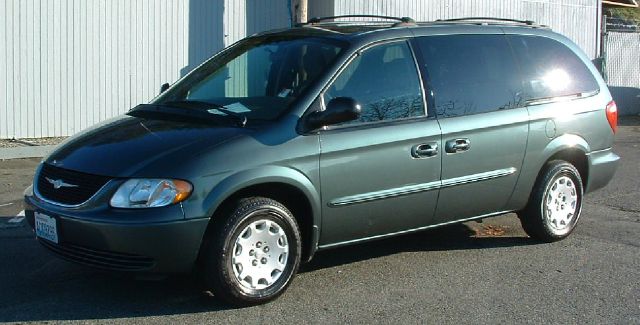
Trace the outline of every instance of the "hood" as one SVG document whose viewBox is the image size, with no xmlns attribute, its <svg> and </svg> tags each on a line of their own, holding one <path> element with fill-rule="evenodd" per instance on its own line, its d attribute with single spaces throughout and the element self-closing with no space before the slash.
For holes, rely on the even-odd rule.
<svg viewBox="0 0 640 325">
<path fill-rule="evenodd" d="M 188 159 L 189 155 L 194 155 L 206 149 L 251 131 L 247 129 L 207 124 L 162 120 L 145 119 L 127 116 L 122 116 L 101 123 L 68 139 L 46 158 L 46 162 L 59 167 L 92 174 L 116 177 L 131 177 L 146 166 L 163 158 L 167 159 L 168 163 L 177 164 L 182 159 Z"/>
</svg>

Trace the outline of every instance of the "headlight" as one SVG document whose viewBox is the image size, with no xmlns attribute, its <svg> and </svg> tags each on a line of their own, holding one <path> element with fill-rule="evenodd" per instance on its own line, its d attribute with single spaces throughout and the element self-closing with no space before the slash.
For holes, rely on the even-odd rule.
<svg viewBox="0 0 640 325">
<path fill-rule="evenodd" d="M 110 206 L 118 208 L 137 208 L 160 207 L 181 202 L 185 200 L 192 192 L 192 185 L 188 182 L 180 180 L 164 179 L 130 179 L 121 185 L 113 196 L 110 201 Z"/>
</svg>

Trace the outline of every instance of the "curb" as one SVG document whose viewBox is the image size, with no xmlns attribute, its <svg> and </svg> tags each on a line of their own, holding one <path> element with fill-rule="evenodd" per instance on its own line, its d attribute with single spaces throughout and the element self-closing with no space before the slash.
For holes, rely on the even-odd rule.
<svg viewBox="0 0 640 325">
<path fill-rule="evenodd" d="M 45 145 L 43 146 L 32 146 L 18 147 L 4 148 L 0 148 L 0 160 L 14 159 L 23 158 L 38 158 L 43 157 L 53 151 L 56 146 L 54 145 Z"/>
</svg>

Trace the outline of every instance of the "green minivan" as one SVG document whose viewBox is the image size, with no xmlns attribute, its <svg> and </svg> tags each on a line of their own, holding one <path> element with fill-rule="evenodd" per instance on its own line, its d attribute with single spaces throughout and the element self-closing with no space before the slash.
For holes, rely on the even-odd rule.
<svg viewBox="0 0 640 325">
<path fill-rule="evenodd" d="M 40 244 L 67 260 L 104 269 L 129 272 L 173 273 L 198 271 L 207 290 L 233 305 L 261 304 L 282 294 L 292 280 L 301 262 L 309 261 L 317 251 L 516 211 L 526 232 L 534 239 L 549 242 L 567 237 L 579 220 L 584 194 L 605 186 L 614 174 L 619 157 L 611 150 L 617 125 L 617 110 L 605 83 L 584 53 L 570 40 L 530 21 L 478 18 L 420 23 L 407 18 L 351 22 L 330 17 L 314 19 L 298 27 L 255 34 L 220 52 L 174 84 L 163 88 L 158 98 L 69 138 L 38 166 L 33 184 L 25 193 L 26 216 Z"/>
</svg>

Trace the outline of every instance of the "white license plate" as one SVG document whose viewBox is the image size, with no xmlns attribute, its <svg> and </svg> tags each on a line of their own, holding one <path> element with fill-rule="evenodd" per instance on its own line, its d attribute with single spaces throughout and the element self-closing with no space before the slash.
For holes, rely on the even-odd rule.
<svg viewBox="0 0 640 325">
<path fill-rule="evenodd" d="M 35 220 L 35 226 L 36 236 L 50 241 L 58 244 L 58 235 L 57 230 L 56 219 L 54 218 L 38 212 L 34 212 Z"/>
</svg>

